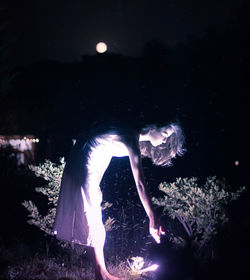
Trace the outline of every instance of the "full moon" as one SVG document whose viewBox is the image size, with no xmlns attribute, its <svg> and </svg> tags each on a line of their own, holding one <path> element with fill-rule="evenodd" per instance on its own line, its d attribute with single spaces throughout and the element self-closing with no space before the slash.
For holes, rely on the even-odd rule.
<svg viewBox="0 0 250 280">
<path fill-rule="evenodd" d="M 99 42 L 96 46 L 96 51 L 99 53 L 103 53 L 107 51 L 107 45 L 103 42 Z"/>
<path fill-rule="evenodd" d="M 238 166 L 239 165 L 239 161 L 235 161 L 235 165 Z"/>
</svg>

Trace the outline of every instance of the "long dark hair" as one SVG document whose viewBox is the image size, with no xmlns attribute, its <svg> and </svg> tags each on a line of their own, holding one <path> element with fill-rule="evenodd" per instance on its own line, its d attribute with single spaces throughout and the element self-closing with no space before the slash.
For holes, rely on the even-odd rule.
<svg viewBox="0 0 250 280">
<path fill-rule="evenodd" d="M 171 123 L 165 126 L 153 124 L 152 125 L 148 125 L 141 130 L 142 135 L 143 134 L 147 133 L 151 130 L 161 129 L 163 131 L 168 129 L 172 129 L 173 133 L 167 138 L 166 143 L 157 146 L 153 146 L 150 141 L 143 141 L 139 142 L 140 146 L 141 156 L 150 158 L 155 165 L 168 166 L 172 166 L 172 161 L 177 155 L 182 156 L 186 150 L 184 147 L 185 139 L 183 131 L 180 125 L 176 123 Z"/>
</svg>

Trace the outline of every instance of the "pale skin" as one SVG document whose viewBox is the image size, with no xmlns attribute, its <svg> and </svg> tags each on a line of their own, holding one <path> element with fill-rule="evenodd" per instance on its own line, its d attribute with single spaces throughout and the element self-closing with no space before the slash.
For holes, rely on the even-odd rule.
<svg viewBox="0 0 250 280">
<path fill-rule="evenodd" d="M 149 229 L 150 233 L 157 243 L 160 243 L 160 236 L 165 233 L 161 230 L 161 226 L 154 211 L 145 180 L 142 168 L 141 157 L 139 145 L 139 141 L 126 141 L 121 139 L 117 135 L 117 138 L 113 140 L 114 145 L 118 145 L 124 148 L 124 145 L 128 151 L 129 159 L 133 175 L 138 193 L 143 206 L 147 215 L 149 219 Z M 114 280 L 123 279 L 111 275 L 107 270 L 105 264 L 103 250 L 103 246 L 98 247 L 87 247 L 87 250 L 92 261 L 94 266 L 95 272 L 95 280 Z M 150 141 L 153 146 L 157 146 L 161 144 L 166 142 L 167 137 L 171 135 L 173 131 L 170 129 L 165 130 L 164 132 L 160 129 L 154 129 L 144 134 L 140 134 L 138 140 L 141 141 Z M 100 181 L 103 174 L 103 171 L 100 175 Z"/>
</svg>

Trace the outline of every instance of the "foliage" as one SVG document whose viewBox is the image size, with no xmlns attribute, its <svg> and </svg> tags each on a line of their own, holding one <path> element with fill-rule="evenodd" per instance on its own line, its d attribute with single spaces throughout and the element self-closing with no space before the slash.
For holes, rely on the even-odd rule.
<svg viewBox="0 0 250 280">
<path fill-rule="evenodd" d="M 28 260 L 24 260 L 20 261 L 16 264 L 11 264 L 13 265 L 8 266 L 8 272 L 5 279 L 44 279 L 42 280 L 49 279 L 93 279 L 94 275 L 93 271 L 90 266 L 76 265 L 72 265 L 69 267 L 59 260 L 51 258 L 40 258 L 38 255 L 33 258 Z"/>
<path fill-rule="evenodd" d="M 164 193 L 164 197 L 159 199 L 153 197 L 153 203 L 164 208 L 164 211 L 173 219 L 177 219 L 183 226 L 188 236 L 189 240 L 193 241 L 197 245 L 199 250 L 206 246 L 209 242 L 217 233 L 218 227 L 226 223 L 228 220 L 224 206 L 234 200 L 238 199 L 245 188 L 246 187 L 241 187 L 235 192 L 229 191 L 224 180 L 218 180 L 215 175 L 212 177 L 207 177 L 204 185 L 198 185 L 198 178 L 194 177 L 190 178 L 177 178 L 175 182 L 169 183 L 164 182 L 159 185 L 159 190 Z M 184 240 L 180 237 L 175 237 L 171 240 L 179 246 Z"/>
<path fill-rule="evenodd" d="M 42 279 L 42 280 L 49 279 L 81 279 L 90 280 L 94 279 L 94 271 L 87 261 L 81 263 L 68 265 L 63 262 L 59 259 L 51 258 L 40 258 L 38 255 L 33 258 L 28 260 L 21 260 L 15 264 L 9 265 L 7 271 L 2 279 Z M 151 280 L 156 279 L 155 274 L 151 273 L 147 273 L 147 279 L 143 275 L 141 278 L 139 274 L 133 275 L 131 274 L 131 270 L 126 262 L 120 260 L 115 263 L 110 263 L 107 265 L 108 271 L 112 274 L 122 278 L 121 279 L 133 280 L 146 279 Z"/>
<path fill-rule="evenodd" d="M 11 248 L 7 248 L 6 244 L 2 244 L 0 239 L 0 260 L 2 264 L 8 264 L 5 269 L 0 269 L 0 279 L 43 279 L 41 280 L 50 279 L 81 279 L 90 280 L 94 279 L 94 270 L 90 263 L 87 255 L 83 253 L 79 254 L 75 252 L 73 258 L 68 258 L 65 249 L 63 249 L 49 257 L 45 255 L 42 251 L 32 253 L 32 251 L 26 244 L 21 243 L 19 239 L 15 245 Z M 157 278 L 154 272 L 147 272 L 147 278 L 137 273 L 132 273 L 130 263 L 124 260 L 119 257 L 111 261 L 107 258 L 107 269 L 112 274 L 127 280 L 134 280 L 145 279 L 152 280 Z M 143 259 L 143 264 L 147 267 L 152 263 L 146 259 Z M 82 246 L 75 246 L 74 250 L 78 249 L 82 252 Z M 130 259 L 134 262 L 140 257 L 135 257 Z"/>
<path fill-rule="evenodd" d="M 37 166 L 30 165 L 29 168 L 34 172 L 37 177 L 41 177 L 48 182 L 44 187 L 35 188 L 36 192 L 39 192 L 46 196 L 48 200 L 48 210 L 46 215 L 41 215 L 36 205 L 33 201 L 25 201 L 21 204 L 28 210 L 29 213 L 28 217 L 29 217 L 28 223 L 36 226 L 46 233 L 51 236 L 56 213 L 56 208 L 59 195 L 60 189 L 61 180 L 65 164 L 64 158 L 61 158 L 59 164 L 53 163 L 46 159 L 44 163 Z M 108 217 L 105 224 L 106 231 L 110 231 L 114 228 L 115 219 Z M 112 204 L 105 202 L 102 207 L 103 211 L 104 210 L 112 206 Z"/>
</svg>

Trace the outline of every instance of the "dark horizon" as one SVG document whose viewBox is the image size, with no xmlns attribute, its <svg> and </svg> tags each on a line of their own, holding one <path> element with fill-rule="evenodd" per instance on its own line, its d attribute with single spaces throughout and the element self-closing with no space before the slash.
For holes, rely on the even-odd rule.
<svg viewBox="0 0 250 280">
<path fill-rule="evenodd" d="M 212 29 L 218 32 L 224 32 L 232 25 L 237 25 L 247 1 L 227 0 L 214 0 L 198 2 L 194 0 L 186 2 L 182 0 L 177 1 L 160 1 L 154 2 L 149 0 L 133 2 L 129 1 L 110 1 L 108 6 L 97 0 L 90 3 L 76 0 L 70 3 L 61 1 L 49 1 L 35 2 L 28 0 L 24 2 L 14 1 L 2 3 L 0 12 L 2 16 L 1 22 L 7 22 L 7 30 L 15 39 L 11 51 L 10 62 L 13 66 L 32 63 L 42 60 L 57 60 L 63 62 L 79 62 L 82 55 L 95 55 L 95 45 L 101 41 L 107 42 L 109 53 L 121 54 L 134 57 L 142 55 L 145 44 L 153 40 L 159 41 L 171 49 L 187 43 L 192 37 L 201 37 Z"/>
</svg>

